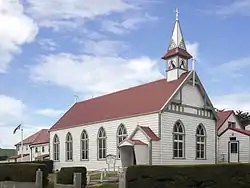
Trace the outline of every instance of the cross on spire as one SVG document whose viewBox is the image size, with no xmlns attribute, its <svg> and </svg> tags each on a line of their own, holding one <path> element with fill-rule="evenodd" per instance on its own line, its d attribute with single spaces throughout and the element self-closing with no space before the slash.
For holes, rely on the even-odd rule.
<svg viewBox="0 0 250 188">
<path fill-rule="evenodd" d="M 179 10 L 180 9 L 176 8 L 176 21 L 180 20 L 179 19 Z"/>
</svg>

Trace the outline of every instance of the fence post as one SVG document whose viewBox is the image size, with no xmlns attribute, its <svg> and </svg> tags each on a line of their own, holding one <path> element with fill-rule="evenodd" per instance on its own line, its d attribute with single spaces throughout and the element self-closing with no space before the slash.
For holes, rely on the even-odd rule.
<svg viewBox="0 0 250 188">
<path fill-rule="evenodd" d="M 81 188 L 82 186 L 82 181 L 81 183 L 82 179 L 81 176 L 83 175 L 80 173 L 74 173 L 74 184 L 75 188 Z"/>
<path fill-rule="evenodd" d="M 120 174 L 119 172 L 119 188 L 126 188 L 126 170 L 128 169 L 124 168 L 121 172 Z"/>
<path fill-rule="evenodd" d="M 36 188 L 43 188 L 43 173 L 39 168 L 36 172 L 36 180 L 35 185 L 36 183 Z"/>
<path fill-rule="evenodd" d="M 103 170 L 101 173 L 101 179 L 100 180 L 102 184 L 103 181 Z"/>
<path fill-rule="evenodd" d="M 87 171 L 86 177 L 87 175 L 87 182 L 86 182 L 88 186 L 90 183 L 90 175 Z"/>
</svg>

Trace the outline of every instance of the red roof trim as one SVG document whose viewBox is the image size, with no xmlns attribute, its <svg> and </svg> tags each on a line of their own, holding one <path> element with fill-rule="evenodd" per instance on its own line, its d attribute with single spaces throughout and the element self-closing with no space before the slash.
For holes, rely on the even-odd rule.
<svg viewBox="0 0 250 188">
<path fill-rule="evenodd" d="M 232 110 L 228 110 L 230 111 L 226 111 L 218 112 L 217 114 L 219 119 L 217 127 L 217 130 L 219 130 L 230 116 L 232 116 L 230 115 L 234 113 L 234 111 Z"/>
<path fill-rule="evenodd" d="M 37 156 L 36 159 L 46 158 L 44 157 L 49 157 L 49 154 L 43 154 L 45 155 Z"/>
<path fill-rule="evenodd" d="M 250 131 L 236 128 L 229 128 L 225 129 L 221 134 L 217 135 L 220 136 L 222 135 L 228 130 L 236 131 L 237 132 L 245 135 L 250 136 Z"/>
<path fill-rule="evenodd" d="M 151 127 L 140 126 L 140 127 L 143 131 L 151 140 L 156 141 L 160 140 L 161 139 L 157 136 L 156 135 L 150 128 Z"/>
<path fill-rule="evenodd" d="M 21 158 L 21 154 L 18 155 L 12 156 L 11 156 L 7 159 L 16 159 Z M 23 154 L 23 157 L 29 156 L 29 154 Z"/>
<path fill-rule="evenodd" d="M 177 48 L 172 49 L 167 51 L 167 53 L 161 58 L 165 60 L 166 60 L 166 59 L 171 57 L 175 55 L 179 55 L 181 56 L 189 59 L 192 58 L 192 54 L 191 56 L 187 51 L 177 47 Z"/>
<path fill-rule="evenodd" d="M 135 145 L 148 145 L 146 143 L 140 140 L 134 139 L 130 139 L 134 144 Z"/>
</svg>

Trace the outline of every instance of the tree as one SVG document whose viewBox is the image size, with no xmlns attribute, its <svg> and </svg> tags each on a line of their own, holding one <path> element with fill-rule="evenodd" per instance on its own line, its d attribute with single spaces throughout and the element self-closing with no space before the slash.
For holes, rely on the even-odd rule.
<svg viewBox="0 0 250 188">
<path fill-rule="evenodd" d="M 238 110 L 237 112 L 236 110 L 236 115 L 241 125 L 244 127 L 250 124 L 250 116 L 249 112 L 244 112 L 240 110 Z"/>
</svg>

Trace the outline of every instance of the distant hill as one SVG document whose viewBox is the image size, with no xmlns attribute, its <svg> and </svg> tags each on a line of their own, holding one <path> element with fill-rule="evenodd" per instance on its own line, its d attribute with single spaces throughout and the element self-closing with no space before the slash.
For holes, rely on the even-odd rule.
<svg viewBox="0 0 250 188">
<path fill-rule="evenodd" d="M 17 153 L 15 149 L 1 149 L 0 147 L 0 162 L 2 160 L 6 160 L 9 156 L 13 156 L 17 154 Z"/>
</svg>

